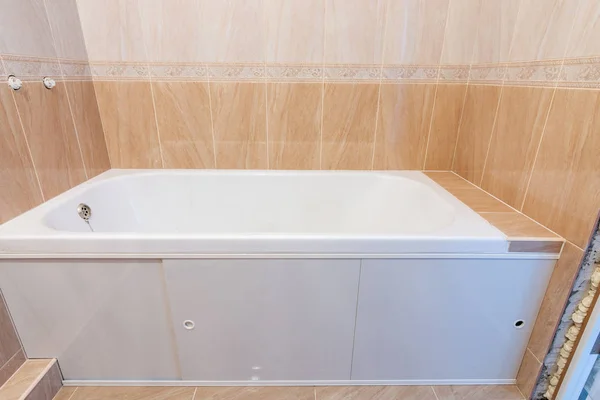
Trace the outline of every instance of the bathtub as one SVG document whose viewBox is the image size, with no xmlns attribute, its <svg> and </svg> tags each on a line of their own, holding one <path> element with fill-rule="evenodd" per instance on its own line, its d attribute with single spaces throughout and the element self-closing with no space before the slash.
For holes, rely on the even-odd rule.
<svg viewBox="0 0 600 400">
<path fill-rule="evenodd" d="M 513 384 L 557 255 L 509 252 L 506 236 L 420 171 L 395 172 L 111 170 L 0 226 L 0 286 L 29 358 L 57 358 L 67 385 L 303 385 L 362 384 Z M 77 212 L 82 203 L 92 211 L 87 221 Z"/>
</svg>

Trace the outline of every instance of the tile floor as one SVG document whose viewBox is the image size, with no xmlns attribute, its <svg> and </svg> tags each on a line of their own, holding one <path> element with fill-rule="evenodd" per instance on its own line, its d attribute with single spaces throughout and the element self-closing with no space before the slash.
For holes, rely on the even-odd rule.
<svg viewBox="0 0 600 400">
<path fill-rule="evenodd" d="M 63 387 L 54 400 L 198 400 L 343 400 L 521 400 L 525 399 L 516 386 L 512 385 L 504 386 L 373 386 L 299 387 L 145 387 Z"/>
</svg>

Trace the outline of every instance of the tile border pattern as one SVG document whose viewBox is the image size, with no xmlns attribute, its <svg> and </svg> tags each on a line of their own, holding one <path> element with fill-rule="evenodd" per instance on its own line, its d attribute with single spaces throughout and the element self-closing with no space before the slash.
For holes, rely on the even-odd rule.
<svg viewBox="0 0 600 400">
<path fill-rule="evenodd" d="M 66 79 L 127 80 L 225 81 L 311 82 L 342 82 L 421 83 L 464 83 L 521 86 L 533 86 L 600 89 L 600 57 L 592 57 L 558 60 L 551 60 L 511 63 L 468 65 L 386 65 L 269 64 L 194 63 L 172 62 L 92 62 L 63 59 L 53 59 L 6 55 L 0 55 L 3 61 L 0 67 L 0 77 L 5 78 L 7 74 L 13 74 L 26 81 L 42 76 L 61 77 Z"/>
</svg>

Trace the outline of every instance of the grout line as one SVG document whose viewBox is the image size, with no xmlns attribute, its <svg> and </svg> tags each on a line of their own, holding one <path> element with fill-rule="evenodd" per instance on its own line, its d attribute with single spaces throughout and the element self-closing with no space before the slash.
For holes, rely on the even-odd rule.
<svg viewBox="0 0 600 400">
<path fill-rule="evenodd" d="M 23 135 L 29 155 L 34 171 L 42 199 L 42 202 L 45 202 L 46 200 L 42 187 L 37 168 L 34 160 L 25 129 L 24 125 L 22 120 L 21 113 L 17 104 L 15 95 L 14 90 L 11 89 L 11 94 L 15 108 L 19 121 L 21 127 L 21 131 Z M 22 90 L 24 89 L 19 89 Z"/>
<path fill-rule="evenodd" d="M 111 153 L 108 148 L 108 143 L 106 131 L 105 126 L 100 110 L 100 104 L 98 101 L 97 91 L 96 87 L 96 83 L 100 84 L 103 82 L 109 82 L 107 81 L 97 81 L 91 80 L 91 82 L 94 94 L 95 102 L 97 109 L 100 122 L 102 129 L 103 136 L 109 162 L 110 167 L 113 168 L 113 161 L 111 157 Z"/>
<path fill-rule="evenodd" d="M 518 385 L 515 384 L 514 386 L 515 386 L 522 397 L 523 400 L 527 399 L 526 398 L 522 391 L 521 390 L 518 386 Z"/>
<path fill-rule="evenodd" d="M 509 204 L 500 199 L 494 195 L 488 192 L 484 189 L 480 187 L 453 171 L 449 171 L 470 184 L 476 188 L 482 191 L 510 208 L 515 212 L 522 215 L 538 225 L 542 227 L 551 232 L 566 242 L 569 241 L 556 232 L 532 218 L 518 210 Z M 486 212 L 489 213 L 498 213 L 496 212 Z M 574 243 L 568 242 L 572 244 Z"/>
<path fill-rule="evenodd" d="M 450 168 L 451 172 L 454 168 L 455 162 L 457 149 L 461 131 L 464 114 L 464 110 L 466 103 L 467 95 L 469 88 L 470 84 L 469 81 L 468 81 L 466 86 L 461 108 L 461 114 L 459 119 L 459 123 L 457 129 L 457 133 L 453 154 L 452 160 Z"/>
<path fill-rule="evenodd" d="M 377 107 L 375 117 L 374 135 L 373 138 L 373 147 L 372 151 L 371 168 L 369 169 L 374 170 L 375 153 L 376 151 L 377 137 L 378 127 L 379 129 L 378 123 L 380 110 L 381 104 L 380 106 L 381 100 L 381 89 L 382 85 L 381 82 L 381 78 L 378 87 L 378 92 Z"/>
<path fill-rule="evenodd" d="M 71 394 L 67 400 L 71 400 L 79 388 L 80 387 L 75 387 L 75 389 L 72 394 Z"/>
<path fill-rule="evenodd" d="M 428 153 L 429 144 L 430 144 L 431 133 L 433 122 L 435 115 L 435 110 L 437 102 L 437 96 L 439 85 L 439 77 L 438 79 L 438 83 L 436 83 L 435 87 L 433 104 L 432 106 L 429 126 L 426 144 L 422 167 L 421 169 L 424 170 L 426 165 Z"/>
<path fill-rule="evenodd" d="M 432 386 L 429 387 L 431 388 L 436 400 L 439 400 L 439 397 L 438 397 L 434 387 Z"/>
<path fill-rule="evenodd" d="M 19 350 L 14 353 L 4 364 L 0 366 L 0 370 L 1 370 L 7 366 L 21 351 L 22 353 L 22 347 L 20 347 Z M 12 329 L 16 331 L 13 325 Z M 6 306 L 6 308 L 8 312 L 8 308 Z M 20 340 L 19 341 L 20 343 Z"/>
<path fill-rule="evenodd" d="M 494 119 L 491 130 L 491 132 L 484 162 L 482 170 L 481 178 L 479 184 L 481 186 L 484 178 L 488 160 L 489 154 L 494 136 L 494 133 L 497 121 L 499 110 L 500 105 L 503 97 L 504 86 L 501 86 L 500 92 L 495 112 Z"/>
<path fill-rule="evenodd" d="M 264 28 L 263 31 L 263 52 L 264 50 L 263 59 L 264 77 L 262 81 L 264 86 L 264 96 L 265 122 L 266 148 L 266 166 L 268 171 L 270 168 L 270 151 L 269 128 L 269 109 L 268 86 L 267 57 L 269 45 L 268 36 L 268 31 L 266 9 L 265 1 L 260 1 L 261 10 L 262 24 Z"/>
<path fill-rule="evenodd" d="M 213 110 L 212 99 L 211 88 L 210 75 L 208 71 L 208 67 L 205 63 L 206 67 L 207 75 L 208 82 L 207 80 L 208 89 L 209 105 L 211 125 L 212 143 L 213 150 L 214 168 L 217 169 L 217 158 L 216 145 L 214 125 Z"/>
<path fill-rule="evenodd" d="M 390 13 L 387 7 L 388 7 L 387 1 L 383 6 L 384 8 L 384 17 L 382 31 L 383 29 L 383 35 L 381 47 L 381 58 L 379 68 L 378 96 L 377 101 L 377 107 L 375 117 L 375 127 L 373 137 L 373 144 L 371 164 L 371 170 L 375 169 L 374 168 L 376 149 L 379 125 L 378 122 L 380 113 L 381 101 L 381 91 L 383 79 L 383 68 L 385 57 L 385 52 L 387 37 L 387 31 L 389 16 Z"/>
<path fill-rule="evenodd" d="M 534 358 L 539 364 L 543 364 L 536 356 L 529 348 L 528 346 L 526 349 Z"/>
<path fill-rule="evenodd" d="M 321 105 L 321 114 L 320 135 L 319 158 L 319 169 L 322 170 L 323 168 L 322 162 L 323 150 L 323 137 L 324 115 L 324 109 L 325 87 L 325 57 L 327 45 L 326 41 L 327 19 L 327 1 L 324 1 L 323 10 L 323 46 L 322 50 L 321 71 L 321 84 L 322 88 Z"/>
<path fill-rule="evenodd" d="M 58 52 L 56 42 L 56 38 L 50 22 L 50 17 L 48 13 L 47 0 L 43 0 L 44 10 L 50 31 L 50 33 L 54 47 L 56 58 L 63 81 L 62 83 L 64 87 L 65 93 L 67 98 L 67 102 L 72 121 L 76 139 L 78 145 L 79 153 L 82 163 L 86 180 L 90 178 L 86 167 L 78 131 L 75 121 L 73 110 L 71 103 L 70 97 L 67 88 L 65 80 L 65 75 L 62 64 L 61 60 L 58 56 Z"/>
<path fill-rule="evenodd" d="M 195 400 L 196 395 L 198 388 L 199 387 L 195 387 L 192 398 L 192 400 Z"/>
<path fill-rule="evenodd" d="M 313 394 L 314 400 L 317 400 L 317 395 L 316 386 L 313 386 Z"/>
</svg>

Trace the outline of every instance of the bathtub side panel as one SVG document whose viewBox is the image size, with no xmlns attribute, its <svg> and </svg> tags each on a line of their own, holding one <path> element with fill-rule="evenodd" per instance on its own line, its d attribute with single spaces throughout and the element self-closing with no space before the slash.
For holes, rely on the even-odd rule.
<svg viewBox="0 0 600 400">
<path fill-rule="evenodd" d="M 350 380 L 350 371 L 360 264 L 359 260 L 249 260 L 165 260 L 167 284 L 184 380 L 205 381 L 281 381 Z"/>
<path fill-rule="evenodd" d="M 16 260 L 0 262 L 0 284 L 29 358 L 58 358 L 65 380 L 115 380 L 156 379 L 175 380 L 180 379 L 170 324 L 167 317 L 161 261 L 95 260 Z"/>
</svg>

